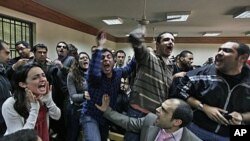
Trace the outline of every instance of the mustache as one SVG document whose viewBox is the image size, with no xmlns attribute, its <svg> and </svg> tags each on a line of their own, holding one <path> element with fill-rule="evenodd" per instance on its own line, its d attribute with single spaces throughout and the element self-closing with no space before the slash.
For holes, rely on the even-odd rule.
<svg viewBox="0 0 250 141">
<path fill-rule="evenodd" d="M 215 61 L 216 61 L 220 60 L 223 56 L 224 55 L 218 54 L 215 56 Z"/>
<path fill-rule="evenodd" d="M 167 46 L 167 49 L 173 49 L 173 46 Z"/>
</svg>

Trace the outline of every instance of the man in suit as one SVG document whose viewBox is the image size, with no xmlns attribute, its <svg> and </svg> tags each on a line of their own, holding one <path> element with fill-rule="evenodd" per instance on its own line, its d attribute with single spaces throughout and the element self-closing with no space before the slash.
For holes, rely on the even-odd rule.
<svg viewBox="0 0 250 141">
<path fill-rule="evenodd" d="M 202 141 L 184 126 L 191 122 L 193 117 L 193 113 L 191 107 L 185 102 L 179 99 L 168 99 L 161 104 L 161 106 L 156 109 L 156 114 L 148 113 L 145 117 L 141 118 L 134 118 L 123 115 L 117 112 L 112 110 L 109 106 L 109 99 L 108 95 L 104 95 L 102 101 L 102 105 L 100 106 L 96 104 L 96 107 L 100 110 L 104 112 L 104 117 L 127 130 L 134 132 L 140 133 L 140 141 Z"/>
</svg>

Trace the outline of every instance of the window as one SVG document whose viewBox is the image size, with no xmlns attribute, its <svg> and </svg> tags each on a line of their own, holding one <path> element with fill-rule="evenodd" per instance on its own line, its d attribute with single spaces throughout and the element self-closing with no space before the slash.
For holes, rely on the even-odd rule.
<svg viewBox="0 0 250 141">
<path fill-rule="evenodd" d="M 15 50 L 15 43 L 18 41 L 25 41 L 29 43 L 32 48 L 33 44 L 33 32 L 32 28 L 33 24 L 30 22 L 7 16 L 0 14 L 0 38 L 8 43 L 9 43 L 10 49 L 10 54 L 11 58 L 13 58 L 17 56 L 18 54 Z"/>
</svg>

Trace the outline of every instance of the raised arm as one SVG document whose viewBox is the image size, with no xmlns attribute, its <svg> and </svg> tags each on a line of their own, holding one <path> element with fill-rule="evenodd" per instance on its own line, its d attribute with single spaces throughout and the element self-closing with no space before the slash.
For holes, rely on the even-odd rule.
<svg viewBox="0 0 250 141">
<path fill-rule="evenodd" d="M 101 77 L 102 73 L 101 72 L 101 67 L 102 53 L 103 45 L 104 45 L 106 41 L 106 37 L 104 33 L 105 32 L 99 32 L 96 38 L 97 43 L 97 47 L 95 51 L 92 55 L 92 57 L 89 68 L 88 77 L 88 84 L 90 84 L 94 82 L 98 82 L 98 81 Z"/>
<path fill-rule="evenodd" d="M 142 45 L 142 41 L 144 40 L 145 33 L 146 31 L 145 26 L 141 26 L 131 32 L 129 36 L 129 41 L 131 44 L 134 50 L 135 58 L 137 63 L 140 63 L 142 61 L 146 61 L 149 56 L 150 53 L 148 49 Z"/>
</svg>

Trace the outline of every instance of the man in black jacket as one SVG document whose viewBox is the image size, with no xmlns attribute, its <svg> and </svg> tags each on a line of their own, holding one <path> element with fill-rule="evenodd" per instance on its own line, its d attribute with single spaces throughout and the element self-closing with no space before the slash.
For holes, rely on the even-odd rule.
<svg viewBox="0 0 250 141">
<path fill-rule="evenodd" d="M 229 125 L 237 125 L 250 122 L 250 90 L 249 92 L 250 84 L 250 70 L 246 63 L 250 53 L 250 50 L 248 46 L 244 44 L 236 42 L 227 42 L 220 46 L 217 53 L 215 57 L 215 63 L 212 65 L 208 65 L 194 70 L 187 73 L 187 75 L 182 79 L 180 84 L 177 87 L 177 92 L 175 96 L 184 99 L 195 109 L 193 123 L 189 127 L 195 134 L 203 140 L 210 141 L 229 141 Z"/>
<path fill-rule="evenodd" d="M 56 49 L 58 57 L 57 59 L 53 61 L 53 65 L 54 63 L 57 66 L 56 71 L 51 72 L 53 76 L 52 81 L 53 88 L 52 86 L 52 97 L 56 105 L 60 108 L 62 116 L 59 120 L 55 120 L 51 119 L 50 122 L 50 126 L 53 131 L 55 136 L 57 133 L 57 137 L 56 137 L 58 141 L 66 141 L 66 137 L 67 133 L 66 134 L 67 128 L 65 116 L 66 114 L 66 106 L 68 101 L 69 103 L 68 95 L 69 97 L 67 86 L 67 76 L 70 68 L 74 61 L 74 57 L 68 55 L 69 48 L 66 42 L 61 41 L 57 43 Z"/>
<path fill-rule="evenodd" d="M 7 63 L 9 59 L 9 56 L 10 52 L 9 47 L 5 41 L 0 40 L 0 138 L 4 134 L 6 130 L 6 126 L 2 115 L 2 105 L 7 98 L 11 96 L 10 92 L 11 90 L 11 85 L 6 75 L 5 71 L 5 67 L 4 67 Z"/>
</svg>

